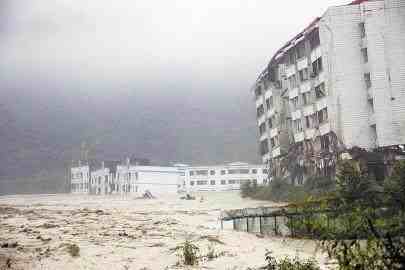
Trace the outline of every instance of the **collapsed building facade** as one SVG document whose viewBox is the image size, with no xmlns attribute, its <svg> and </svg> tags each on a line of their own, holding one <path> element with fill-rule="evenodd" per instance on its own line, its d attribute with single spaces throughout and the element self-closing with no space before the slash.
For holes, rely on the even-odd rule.
<svg viewBox="0 0 405 270">
<path fill-rule="evenodd" d="M 293 183 L 302 184 L 307 177 L 316 176 L 334 176 L 338 159 L 357 158 L 363 161 L 365 165 L 376 164 L 376 174 L 389 174 L 390 166 L 394 160 L 404 155 L 405 133 L 405 0 L 381 0 L 373 1 L 357 0 L 347 5 L 331 7 L 321 17 L 317 18 L 307 27 L 277 51 L 252 88 L 255 98 L 259 136 L 259 148 L 263 163 L 268 164 L 271 176 L 278 177 L 288 177 Z"/>
</svg>

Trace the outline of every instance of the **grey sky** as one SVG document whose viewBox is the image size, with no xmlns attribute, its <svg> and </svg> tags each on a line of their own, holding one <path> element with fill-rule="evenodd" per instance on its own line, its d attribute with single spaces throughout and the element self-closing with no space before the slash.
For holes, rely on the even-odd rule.
<svg viewBox="0 0 405 270">
<path fill-rule="evenodd" d="M 6 21 L 6 33 L 3 37 L 1 48 L 2 64 L 9 70 L 34 74 L 41 73 L 69 74 L 83 78 L 89 79 L 103 75 L 103 78 L 120 79 L 129 77 L 144 80 L 186 80 L 209 81 L 209 85 L 228 80 L 234 80 L 245 86 L 250 84 L 265 65 L 273 52 L 287 40 L 302 29 L 312 20 L 323 13 L 329 5 L 347 4 L 347 0 L 298 1 L 240 0 L 219 1 L 215 0 L 196 1 L 184 0 L 163 1 L 149 0 L 123 0 L 119 1 L 101 0 L 54 0 L 50 1 L 38 0 L 8 0 Z"/>
</svg>

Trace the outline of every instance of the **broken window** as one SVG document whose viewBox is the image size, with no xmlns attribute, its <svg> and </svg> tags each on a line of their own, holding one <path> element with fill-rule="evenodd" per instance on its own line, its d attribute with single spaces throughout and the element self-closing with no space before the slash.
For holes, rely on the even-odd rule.
<svg viewBox="0 0 405 270">
<path fill-rule="evenodd" d="M 371 83 L 371 78 L 370 73 L 365 73 L 364 76 L 364 78 L 366 86 L 367 89 L 371 88 L 372 84 Z"/>
<path fill-rule="evenodd" d="M 374 112 L 374 104 L 373 99 L 369 99 L 368 102 L 369 106 L 369 110 L 372 115 Z"/>
<path fill-rule="evenodd" d="M 288 53 L 287 60 L 287 64 L 289 65 L 291 65 L 295 64 L 296 56 L 295 58 L 295 53 L 294 49 L 291 49 Z"/>
<path fill-rule="evenodd" d="M 299 105 L 299 100 L 298 96 L 295 97 L 291 99 L 292 110 L 294 111 L 298 109 Z"/>
<path fill-rule="evenodd" d="M 274 148 L 278 147 L 279 143 L 278 138 L 278 136 L 274 136 L 276 137 L 271 138 L 271 140 L 270 140 L 272 148 Z"/>
<path fill-rule="evenodd" d="M 319 85 L 315 87 L 315 90 L 316 98 L 319 98 L 317 99 L 324 97 L 326 95 L 325 92 L 325 85 L 326 84 L 323 83 L 319 84 Z"/>
<path fill-rule="evenodd" d="M 310 118 L 310 116 L 305 116 L 306 129 L 307 128 L 308 129 L 312 127 L 312 122 Z"/>
<path fill-rule="evenodd" d="M 359 23 L 359 27 L 360 35 L 361 38 L 365 38 L 366 34 L 365 28 L 365 24 L 366 23 L 363 22 Z"/>
<path fill-rule="evenodd" d="M 248 174 L 249 172 L 249 170 L 247 169 L 232 169 L 228 170 L 228 173 L 231 174 Z"/>
<path fill-rule="evenodd" d="M 322 57 L 320 57 L 312 63 L 312 77 L 315 77 L 319 75 L 322 71 L 323 70 Z"/>
<path fill-rule="evenodd" d="M 259 127 L 259 131 L 260 135 L 263 135 L 264 134 L 266 130 L 266 125 L 264 121 Z"/>
<path fill-rule="evenodd" d="M 368 62 L 368 52 L 367 48 L 362 48 L 361 51 L 363 59 L 363 62 L 366 63 Z"/>
<path fill-rule="evenodd" d="M 268 144 L 268 140 L 266 139 L 260 142 L 260 149 L 261 155 L 264 155 L 268 153 L 269 151 Z"/>
<path fill-rule="evenodd" d="M 259 116 L 263 115 L 264 111 L 264 107 L 263 104 L 261 105 L 257 108 L 257 117 L 261 117 Z"/>
<path fill-rule="evenodd" d="M 294 124 L 296 132 L 302 132 L 302 126 L 301 119 L 298 119 L 294 121 Z"/>
<path fill-rule="evenodd" d="M 309 34 L 309 38 L 310 46 L 311 50 L 312 50 L 318 47 L 320 44 L 319 31 L 317 27 L 316 29 Z"/>
<path fill-rule="evenodd" d="M 290 89 L 292 89 L 298 86 L 297 85 L 296 75 L 295 74 L 293 75 L 288 78 L 290 86 Z"/>
<path fill-rule="evenodd" d="M 196 175 L 208 175 L 208 170 L 197 170 L 196 173 Z"/>
<path fill-rule="evenodd" d="M 304 105 L 309 105 L 307 104 L 311 103 L 311 94 L 310 92 L 306 92 L 302 94 L 302 100 Z"/>
<path fill-rule="evenodd" d="M 299 59 L 305 57 L 305 41 L 301 41 L 296 47 L 297 51 L 297 58 Z"/>
<path fill-rule="evenodd" d="M 266 99 L 266 104 L 267 110 L 270 110 L 273 106 L 273 96 L 270 96 L 270 98 Z"/>
<path fill-rule="evenodd" d="M 319 111 L 318 112 L 318 118 L 319 124 L 321 124 L 327 121 L 328 119 L 328 113 L 327 108 L 325 108 Z"/>
<path fill-rule="evenodd" d="M 270 117 L 268 120 L 268 124 L 270 129 L 274 127 L 273 126 L 272 120 Z"/>
<path fill-rule="evenodd" d="M 208 183 L 208 181 L 204 180 L 199 180 L 195 183 L 197 183 L 197 185 L 207 185 Z"/>
<path fill-rule="evenodd" d="M 255 90 L 255 93 L 256 99 L 260 97 L 262 93 L 262 89 L 261 85 L 258 85 Z"/>
<path fill-rule="evenodd" d="M 320 137 L 321 145 L 321 149 L 326 150 L 330 149 L 329 148 L 330 143 L 329 138 L 329 136 L 328 135 L 324 135 Z"/>
<path fill-rule="evenodd" d="M 308 75 L 308 68 L 305 68 L 299 71 L 299 73 L 300 81 L 303 82 L 307 80 L 308 80 L 309 76 Z"/>
</svg>

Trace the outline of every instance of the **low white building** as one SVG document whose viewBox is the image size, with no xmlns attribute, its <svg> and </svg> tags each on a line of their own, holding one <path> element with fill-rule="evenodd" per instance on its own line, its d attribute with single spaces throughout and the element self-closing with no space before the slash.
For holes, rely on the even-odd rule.
<svg viewBox="0 0 405 270">
<path fill-rule="evenodd" d="M 239 190 L 242 183 L 247 182 L 255 183 L 259 185 L 266 184 L 268 181 L 268 172 L 264 165 L 253 165 L 246 163 L 236 162 L 223 165 L 209 166 L 193 166 L 185 168 L 185 175 L 184 188 L 186 192 L 205 191 L 220 191 Z"/>
<path fill-rule="evenodd" d="M 172 193 L 177 193 L 179 186 L 179 178 L 181 173 L 177 167 L 149 166 L 132 165 L 128 163 L 125 165 L 121 165 L 117 166 L 117 173 L 116 177 L 117 193 L 122 194 L 134 194 L 141 195 L 145 193 L 145 191 L 149 191 L 153 194 Z"/>
<path fill-rule="evenodd" d="M 72 193 L 81 194 L 85 194 L 89 193 L 89 187 L 90 171 L 90 167 L 87 165 L 82 165 L 79 163 L 77 167 L 72 167 L 71 170 L 71 176 L 70 174 L 71 180 L 71 191 Z"/>
<path fill-rule="evenodd" d="M 100 166 L 90 170 L 89 166 L 71 167 L 71 189 L 72 193 L 85 193 L 97 195 L 107 195 L 114 194 L 127 195 L 131 194 L 140 196 L 147 191 L 157 195 L 162 194 L 174 194 L 180 192 L 216 191 L 239 190 L 241 184 L 247 181 L 259 184 L 266 184 L 268 180 L 268 173 L 266 168 L 262 165 L 253 165 L 239 162 L 215 166 L 190 166 L 183 164 L 176 164 L 172 166 L 151 166 L 139 165 L 138 163 L 132 164 L 128 158 L 124 164 L 116 161 L 102 162 Z"/>
</svg>

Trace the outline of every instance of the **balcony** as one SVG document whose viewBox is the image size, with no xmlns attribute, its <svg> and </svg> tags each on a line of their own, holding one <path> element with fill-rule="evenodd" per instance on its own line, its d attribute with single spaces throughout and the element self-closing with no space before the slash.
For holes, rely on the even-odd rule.
<svg viewBox="0 0 405 270">
<path fill-rule="evenodd" d="M 322 71 L 318 74 L 316 74 L 318 75 L 314 77 L 313 82 L 314 80 L 314 85 L 318 85 L 322 83 L 323 82 L 325 82 L 325 78 L 326 76 L 324 71 Z"/>
<path fill-rule="evenodd" d="M 295 142 L 300 142 L 304 140 L 305 136 L 304 137 L 304 132 L 300 131 L 302 132 L 299 132 L 294 134 L 294 138 Z"/>
<path fill-rule="evenodd" d="M 266 115 L 267 113 L 267 118 L 271 118 L 275 113 L 275 108 L 273 107 L 268 111 L 267 111 Z"/>
<path fill-rule="evenodd" d="M 324 135 L 329 133 L 331 131 L 330 127 L 330 123 L 328 122 L 329 121 L 325 122 L 319 125 L 319 127 L 320 135 Z"/>
<path fill-rule="evenodd" d="M 326 98 L 324 97 L 322 98 L 317 100 L 315 105 L 316 111 L 319 111 L 326 107 L 327 107 L 327 105 Z"/>
<path fill-rule="evenodd" d="M 308 140 L 312 140 L 315 136 L 315 130 L 314 128 L 311 128 L 307 129 L 304 131 L 305 135 L 305 139 Z"/>
<path fill-rule="evenodd" d="M 307 106 L 303 107 L 303 115 L 305 116 L 312 115 L 314 112 L 314 105 L 312 104 L 308 104 L 310 105 L 305 105 Z"/>
<path fill-rule="evenodd" d="M 311 55 L 311 62 L 313 62 L 317 59 L 322 56 L 321 48 L 319 45 L 318 47 L 312 50 Z"/>
<path fill-rule="evenodd" d="M 371 86 L 367 91 L 367 98 L 370 100 L 372 100 L 374 96 L 374 94 Z"/>
<path fill-rule="evenodd" d="M 292 120 L 300 119 L 301 117 L 301 110 L 297 110 L 291 113 Z"/>
<path fill-rule="evenodd" d="M 263 98 L 261 97 L 257 99 L 256 100 L 256 108 L 257 108 L 261 105 L 263 104 Z"/>
<path fill-rule="evenodd" d="M 372 126 L 376 125 L 375 113 L 371 113 L 373 114 L 369 115 L 369 125 Z"/>
<path fill-rule="evenodd" d="M 269 159 L 270 161 L 270 153 L 266 153 L 266 154 L 262 156 L 262 163 L 267 163 L 268 161 Z"/>
<path fill-rule="evenodd" d="M 294 74 L 295 74 L 295 65 L 289 65 L 288 67 L 287 65 L 286 72 L 286 76 L 289 77 Z"/>
<path fill-rule="evenodd" d="M 281 153 L 280 148 L 281 147 L 277 147 L 273 149 L 272 152 L 272 157 L 275 158 L 279 156 L 280 156 Z"/>
<path fill-rule="evenodd" d="M 278 136 L 278 128 L 276 127 L 277 128 L 272 128 L 270 131 L 270 138 L 272 138 L 276 136 L 277 134 Z"/>
<path fill-rule="evenodd" d="M 304 93 L 310 91 L 311 89 L 311 84 L 309 80 L 306 81 L 302 83 L 301 82 L 300 89 L 300 93 Z"/>
<path fill-rule="evenodd" d="M 272 95 L 272 91 L 273 90 L 269 89 L 265 92 L 265 99 L 267 99 L 271 97 Z"/>
<path fill-rule="evenodd" d="M 298 89 L 297 87 L 289 91 L 289 97 L 290 99 L 294 98 L 298 96 Z"/>
<path fill-rule="evenodd" d="M 265 123 L 265 114 L 263 114 L 259 117 L 258 118 L 258 126 L 260 126 L 264 121 Z"/>
<path fill-rule="evenodd" d="M 367 39 L 364 35 L 363 39 L 362 37 L 359 43 L 360 48 L 367 48 L 367 42 L 368 44 Z"/>
<path fill-rule="evenodd" d="M 307 57 L 303 57 L 297 60 L 297 66 L 298 70 L 301 70 L 308 67 L 308 61 Z"/>
<path fill-rule="evenodd" d="M 263 132 L 263 133 L 260 137 L 260 141 L 262 141 L 268 138 L 268 133 L 267 132 Z"/>
</svg>

